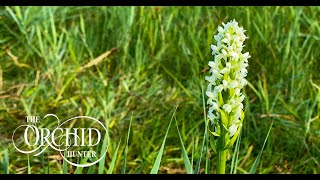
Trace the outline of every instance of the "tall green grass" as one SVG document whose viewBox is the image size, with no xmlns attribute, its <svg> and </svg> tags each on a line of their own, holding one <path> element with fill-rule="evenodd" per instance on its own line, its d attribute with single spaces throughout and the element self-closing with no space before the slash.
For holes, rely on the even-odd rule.
<svg viewBox="0 0 320 180">
<path fill-rule="evenodd" d="M 209 48 L 218 25 L 234 18 L 247 30 L 248 38 L 245 49 L 251 53 L 248 70 L 249 85 L 245 90 L 245 118 L 241 133 L 241 139 L 235 144 L 226 168 L 230 173 L 248 173 L 259 155 L 259 163 L 255 167 L 255 173 L 319 173 L 320 134 L 319 57 L 320 28 L 319 20 L 320 7 L 0 7 L 0 145 L 1 173 L 46 173 L 49 167 L 50 173 L 80 173 L 76 168 L 68 165 L 59 159 L 49 158 L 44 153 L 43 164 L 40 157 L 28 156 L 16 151 L 12 145 L 11 136 L 14 129 L 22 123 L 26 115 L 44 115 L 52 112 L 62 119 L 83 115 L 91 116 L 102 121 L 108 119 L 109 132 L 108 151 L 103 167 L 98 164 L 90 169 L 84 168 L 82 173 L 121 173 L 122 165 L 126 162 L 125 173 L 150 173 L 156 161 L 172 115 L 172 109 L 179 106 L 175 114 L 173 123 L 168 131 L 157 173 L 198 173 L 214 173 L 216 153 L 210 149 L 210 139 L 206 139 L 205 113 L 201 85 L 205 86 L 204 78 L 208 61 L 212 58 Z M 49 122 L 39 126 L 54 127 L 56 122 Z M 264 142 L 272 120 L 273 124 L 267 141 Z M 130 127 L 131 111 L 134 111 L 133 121 Z M 50 155 L 56 155 L 55 151 L 49 151 Z"/>
</svg>

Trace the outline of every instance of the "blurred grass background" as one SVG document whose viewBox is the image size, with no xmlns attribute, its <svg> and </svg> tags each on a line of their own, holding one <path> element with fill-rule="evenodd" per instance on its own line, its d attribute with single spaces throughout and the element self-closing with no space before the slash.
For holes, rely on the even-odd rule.
<svg viewBox="0 0 320 180">
<path fill-rule="evenodd" d="M 151 170 L 167 128 L 174 108 L 178 105 L 176 115 L 182 138 L 189 156 L 197 157 L 202 140 L 204 128 L 201 87 L 206 88 L 207 62 L 212 59 L 209 47 L 213 42 L 213 35 L 217 33 L 217 28 L 221 23 L 236 19 L 246 30 L 247 39 L 244 50 L 250 52 L 248 80 L 250 84 L 245 88 L 245 117 L 240 146 L 238 173 L 247 173 L 260 150 L 272 120 L 275 119 L 272 130 L 257 169 L 257 173 L 320 173 L 320 53 L 319 49 L 320 31 L 320 7 L 0 7 L 0 159 L 5 159 L 7 151 L 9 157 L 8 168 L 11 173 L 27 173 L 28 156 L 15 150 L 11 141 L 12 132 L 19 124 L 23 124 L 25 115 L 43 115 L 54 112 L 61 120 L 81 115 L 91 116 L 102 121 L 108 120 L 110 135 L 109 150 L 105 161 L 108 168 L 120 138 L 122 143 L 116 160 L 114 173 L 120 173 L 130 118 L 133 111 L 132 127 L 129 141 L 126 173 L 135 173 L 139 167 L 140 159 L 143 163 L 142 173 L 147 173 Z M 159 173 L 186 173 L 180 150 L 179 138 L 175 128 L 170 128 Z M 44 156 L 47 160 L 44 165 L 39 157 L 30 157 L 31 173 L 42 173 L 43 166 L 50 167 L 50 173 L 62 173 L 62 159 Z M 211 173 L 215 173 L 215 163 L 216 154 L 210 150 L 211 166 Z M 74 172 L 74 167 L 69 167 L 69 173 Z M 1 174 L 6 172 L 0 168 Z"/>
</svg>

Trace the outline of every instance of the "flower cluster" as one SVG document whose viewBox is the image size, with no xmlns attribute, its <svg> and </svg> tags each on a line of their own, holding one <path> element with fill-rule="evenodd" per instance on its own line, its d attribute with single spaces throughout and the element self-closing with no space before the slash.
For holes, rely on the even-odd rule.
<svg viewBox="0 0 320 180">
<path fill-rule="evenodd" d="M 243 112 L 243 106 L 242 101 L 244 100 L 244 96 L 241 92 L 241 90 L 247 83 L 245 78 L 247 75 L 248 58 L 251 57 L 248 52 L 243 54 L 241 52 L 244 46 L 243 44 L 246 38 L 243 27 L 239 27 L 237 22 L 234 19 L 226 24 L 222 23 L 224 27 L 218 26 L 218 34 L 213 37 L 217 41 L 217 45 L 211 45 L 211 50 L 214 57 L 214 61 L 209 61 L 210 71 L 211 76 L 206 76 L 205 78 L 209 83 L 206 94 L 209 98 L 207 102 L 209 106 L 208 117 L 212 122 L 219 122 L 221 119 L 221 115 L 226 115 L 228 118 L 228 122 L 223 122 L 223 126 L 229 129 L 230 137 L 236 133 L 241 122 L 241 115 Z"/>
</svg>

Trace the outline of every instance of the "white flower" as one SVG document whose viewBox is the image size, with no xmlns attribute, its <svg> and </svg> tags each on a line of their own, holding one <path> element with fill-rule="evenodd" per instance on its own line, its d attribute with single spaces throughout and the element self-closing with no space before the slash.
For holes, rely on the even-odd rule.
<svg viewBox="0 0 320 180">
<path fill-rule="evenodd" d="M 241 71 L 240 72 L 242 77 L 246 77 L 247 75 L 247 70 L 245 69 L 241 69 Z"/>
<path fill-rule="evenodd" d="M 235 92 L 234 90 L 235 95 L 240 95 L 240 89 L 239 88 L 235 88 Z"/>
<path fill-rule="evenodd" d="M 223 108 L 226 112 L 230 113 L 232 109 L 231 105 L 227 104 L 225 104 L 224 106 L 223 104 Z"/>
<path fill-rule="evenodd" d="M 218 34 L 219 35 L 215 35 L 214 38 L 215 40 L 219 42 L 221 40 L 221 36 Z"/>
<path fill-rule="evenodd" d="M 225 32 L 224 31 L 224 30 L 220 25 L 218 28 L 218 32 L 221 33 Z"/>
<path fill-rule="evenodd" d="M 206 80 L 210 82 L 212 84 L 210 85 L 215 85 L 216 84 L 215 79 L 216 81 L 216 77 L 214 76 L 206 76 L 205 79 Z"/>
<path fill-rule="evenodd" d="M 231 137 L 236 133 L 238 126 L 239 125 L 233 124 L 232 124 L 229 128 L 230 135 Z"/>
<path fill-rule="evenodd" d="M 209 98 L 213 99 L 214 97 L 214 93 L 210 91 L 206 91 L 206 94 Z"/>
<path fill-rule="evenodd" d="M 222 84 L 223 86 L 224 91 L 228 86 L 228 82 L 225 80 L 221 81 L 224 83 Z"/>
<path fill-rule="evenodd" d="M 219 115 L 215 115 L 215 114 L 211 112 L 211 113 L 208 114 L 208 118 L 213 121 L 218 119 L 221 117 Z"/>
<path fill-rule="evenodd" d="M 227 51 L 225 49 L 221 49 L 223 50 L 221 51 L 224 57 L 228 56 L 227 55 Z"/>
<path fill-rule="evenodd" d="M 244 79 L 240 79 L 240 84 L 243 86 L 247 85 L 247 81 L 243 78 Z"/>
<path fill-rule="evenodd" d="M 219 47 L 215 46 L 216 45 L 211 45 L 212 55 L 217 54 L 219 50 Z"/>
<path fill-rule="evenodd" d="M 207 87 L 207 91 L 212 91 L 212 86 L 213 86 L 210 82 Z"/>
<path fill-rule="evenodd" d="M 228 86 L 228 88 L 233 89 L 235 89 L 236 85 L 237 87 L 238 81 L 237 80 L 233 80 Z"/>
<path fill-rule="evenodd" d="M 230 68 L 228 67 L 223 68 L 220 72 L 220 73 L 225 74 L 229 74 L 230 70 Z"/>
<path fill-rule="evenodd" d="M 212 106 L 213 110 L 218 110 L 219 108 L 218 104 L 216 102 L 212 102 Z"/>
<path fill-rule="evenodd" d="M 231 50 L 230 55 L 233 59 L 233 60 L 237 60 L 239 58 L 239 54 L 233 51 L 232 52 Z"/>
<path fill-rule="evenodd" d="M 221 72 L 217 72 L 219 71 L 213 68 L 211 68 L 210 72 L 211 72 L 213 77 L 214 75 L 216 78 L 220 78 L 223 76 L 219 73 Z"/>
<path fill-rule="evenodd" d="M 226 32 L 225 37 L 226 38 L 222 39 L 222 43 L 223 42 L 227 44 L 230 45 L 231 37 L 229 33 L 227 33 Z"/>
<path fill-rule="evenodd" d="M 242 102 L 244 100 L 245 96 L 243 95 L 242 94 L 239 98 L 239 101 Z"/>
<path fill-rule="evenodd" d="M 240 120 L 243 109 L 243 105 L 242 103 L 245 97 L 241 92 L 242 88 L 247 84 L 245 77 L 247 76 L 248 58 L 252 57 L 247 53 L 241 53 L 244 46 L 244 42 L 247 38 L 244 33 L 245 31 L 243 28 L 238 26 L 238 22 L 233 20 L 218 27 L 218 34 L 214 35 L 214 39 L 218 43 L 209 45 L 215 60 L 209 62 L 208 64 L 210 68 L 210 76 L 206 76 L 205 80 L 209 82 L 206 93 L 209 98 L 207 101 L 208 107 L 209 105 L 208 118 L 212 121 L 221 121 L 220 114 L 222 109 L 227 113 L 229 118 L 233 118 L 231 125 L 227 124 L 223 124 L 228 128 L 231 137 L 235 134 L 241 124 Z M 225 97 L 221 98 L 221 96 L 227 96 Z M 215 129 L 219 129 L 216 126 Z"/>
<path fill-rule="evenodd" d="M 210 109 L 209 107 L 208 115 L 207 115 L 210 120 L 212 120 L 212 121 L 220 118 L 220 115 L 217 115 L 213 113 L 214 108 L 213 110 L 212 106 Z"/>
<path fill-rule="evenodd" d="M 221 70 L 220 69 L 220 73 L 225 74 L 229 74 L 229 73 L 231 69 L 231 64 L 232 63 L 228 62 L 226 63 L 226 67 Z"/>
<path fill-rule="evenodd" d="M 225 88 L 224 87 L 223 85 L 218 85 L 220 86 L 215 86 L 214 90 L 218 92 L 223 92 L 221 91 Z"/>
<path fill-rule="evenodd" d="M 218 63 L 214 61 L 209 61 L 209 64 L 208 64 L 211 68 L 215 68 L 218 67 Z"/>
</svg>

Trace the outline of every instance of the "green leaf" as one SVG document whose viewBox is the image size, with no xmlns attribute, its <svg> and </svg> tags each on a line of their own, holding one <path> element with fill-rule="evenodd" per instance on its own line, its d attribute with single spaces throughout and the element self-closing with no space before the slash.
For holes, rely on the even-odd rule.
<svg viewBox="0 0 320 180">
<path fill-rule="evenodd" d="M 85 25 L 84 20 L 82 14 L 80 14 L 80 30 L 83 35 L 85 35 Z"/>
<path fill-rule="evenodd" d="M 71 75 L 67 77 L 67 79 L 62 87 L 59 91 L 54 103 L 56 103 L 53 105 L 56 105 L 61 98 L 63 93 L 66 89 L 68 86 L 76 76 L 77 74 L 77 72 L 73 72 L 70 74 Z"/>
<path fill-rule="evenodd" d="M 150 173 L 151 174 L 156 174 L 158 173 L 158 169 L 159 169 L 163 153 L 164 149 L 164 147 L 166 140 L 171 124 L 176 111 L 178 106 L 177 106 L 173 114 L 168 127 L 164 138 L 160 149 L 157 156 L 156 160 Z"/>
<path fill-rule="evenodd" d="M 204 147 L 205 143 L 205 137 L 206 131 L 203 136 L 203 140 L 200 150 L 200 156 L 198 157 L 198 161 L 197 162 L 194 170 L 194 174 L 198 174 L 199 173 L 201 161 Z"/>
<path fill-rule="evenodd" d="M 13 20 L 18 26 L 20 30 L 23 34 L 26 34 L 24 27 L 22 25 L 18 19 L 18 18 L 15 13 L 14 13 L 10 7 L 6 6 L 6 9 L 12 18 Z"/>
<path fill-rule="evenodd" d="M 128 144 L 130 136 L 131 129 L 132 119 L 133 111 L 131 117 L 130 121 L 128 133 L 127 138 L 126 145 L 124 153 L 124 160 L 123 165 L 121 170 L 121 174 L 125 174 L 126 168 L 126 164 L 128 149 Z"/>
<path fill-rule="evenodd" d="M 205 134 L 206 150 L 205 148 L 206 152 L 206 159 L 205 170 L 205 174 L 209 174 L 210 172 L 210 165 L 209 150 L 209 145 L 210 147 L 209 142 L 209 140 L 208 133 Z"/>
<path fill-rule="evenodd" d="M 106 153 L 103 158 L 100 160 L 98 168 L 98 174 L 103 174 L 104 169 L 105 165 Z M 106 133 L 101 149 L 101 153 L 100 156 L 104 156 L 103 155 L 107 147 L 107 142 L 108 138 Z"/>
<path fill-rule="evenodd" d="M 82 174 L 83 170 L 83 167 L 77 167 L 77 168 L 74 173 L 75 174 Z M 82 158 L 80 162 L 82 162 L 79 164 L 85 164 L 87 161 L 89 157 L 84 157 L 86 158 Z"/>
<path fill-rule="evenodd" d="M 117 157 L 117 156 L 119 149 L 121 141 L 121 138 L 117 146 L 115 153 L 113 155 L 112 162 L 111 160 L 110 166 L 107 172 L 107 174 L 112 174 L 115 164 Z"/>
<path fill-rule="evenodd" d="M 224 103 L 223 96 L 222 98 L 222 93 L 220 91 L 218 96 L 219 104 L 223 105 Z"/>
<path fill-rule="evenodd" d="M 27 155 L 28 159 L 28 174 L 31 174 L 31 168 L 30 163 L 29 154 Z"/>
<path fill-rule="evenodd" d="M 41 162 L 42 170 L 42 174 L 45 174 L 45 166 L 44 157 L 44 153 L 42 153 L 40 157 L 41 157 Z M 40 151 L 42 151 L 42 147 L 40 147 Z"/>
<path fill-rule="evenodd" d="M 231 114 L 233 115 L 229 115 L 227 127 L 230 127 L 232 124 L 232 122 L 234 118 L 235 114 Z"/>
<path fill-rule="evenodd" d="M 140 165 L 137 171 L 136 170 L 136 174 L 141 174 L 143 167 L 143 162 L 140 160 L 135 160 L 141 163 L 140 164 Z"/>
<path fill-rule="evenodd" d="M 183 143 L 179 130 L 178 125 L 176 119 L 175 119 L 177 130 L 179 136 L 181 149 L 182 154 L 185 166 L 187 173 L 188 174 L 193 174 L 193 171 L 192 166 L 188 157 L 187 152 Z"/>
<path fill-rule="evenodd" d="M 240 124 L 237 131 L 233 136 L 226 146 L 226 149 L 228 149 L 232 147 L 240 132 L 242 127 L 242 124 Z"/>
<path fill-rule="evenodd" d="M 57 34 L 55 25 L 54 20 L 54 16 L 51 10 L 49 11 L 50 13 L 49 12 L 50 16 L 50 20 L 51 26 L 52 35 L 53 37 L 52 36 L 53 40 L 53 46 L 56 46 L 57 42 Z"/>
<path fill-rule="evenodd" d="M 195 146 L 194 134 L 192 132 L 192 146 L 191 144 L 192 148 L 191 161 L 191 165 L 193 165 L 194 160 Z"/>
<path fill-rule="evenodd" d="M 253 174 L 255 173 L 259 162 L 264 149 L 266 143 L 268 138 L 271 131 L 274 120 L 275 119 L 273 119 L 268 132 L 266 137 L 264 141 L 264 143 L 261 150 L 253 164 L 249 172 L 249 174 Z"/>
<path fill-rule="evenodd" d="M 232 159 L 231 166 L 230 174 L 236 174 L 237 170 L 238 161 L 239 151 L 240 144 L 241 138 L 241 136 L 238 136 L 236 143 L 235 150 L 234 150 Z"/>
<path fill-rule="evenodd" d="M 216 154 L 217 151 L 216 148 L 216 139 L 215 139 L 212 137 L 211 136 L 209 142 L 210 140 L 210 146 Z"/>
<path fill-rule="evenodd" d="M 38 87 L 36 86 L 34 87 L 33 87 L 29 89 L 26 91 L 25 92 L 25 97 L 30 97 L 30 95 L 34 94 L 38 89 Z"/>
<path fill-rule="evenodd" d="M 243 112 L 241 109 L 240 114 L 240 121 L 242 122 L 245 116 L 244 110 Z"/>
<path fill-rule="evenodd" d="M 228 125 L 228 115 L 224 112 L 225 111 L 221 109 L 220 112 L 222 123 L 225 127 L 226 126 Z"/>
<path fill-rule="evenodd" d="M 207 134 L 207 128 L 208 130 L 206 115 L 206 109 L 204 95 L 203 87 L 201 84 L 202 97 L 203 107 L 204 119 L 205 125 L 205 129 L 203 137 L 203 141 L 200 149 L 200 156 L 199 156 L 194 170 L 194 174 L 198 174 L 199 173 L 201 161 L 203 152 L 205 145 Z"/>
<path fill-rule="evenodd" d="M 93 166 L 90 166 L 87 172 L 87 174 L 94 174 L 94 171 L 95 165 L 91 165 Z"/>
<path fill-rule="evenodd" d="M 50 155 L 48 150 L 47 155 L 48 153 L 47 158 L 47 165 L 48 167 L 47 174 L 50 174 L 50 164 L 49 161 L 50 163 L 49 158 Z"/>
<path fill-rule="evenodd" d="M 172 78 L 173 78 L 173 79 L 180 87 L 187 95 L 187 96 L 191 98 L 192 96 L 190 93 L 182 84 L 176 77 L 176 76 L 171 73 L 166 67 L 159 63 L 159 64 L 168 75 Z"/>
<path fill-rule="evenodd" d="M 219 137 L 221 135 L 216 132 L 214 132 L 209 129 L 209 132 L 214 136 Z"/>
<path fill-rule="evenodd" d="M 5 149 L 4 152 L 4 161 L 3 159 L 4 163 L 3 161 L 5 173 L 8 174 L 9 174 L 9 156 L 8 149 Z"/>
<path fill-rule="evenodd" d="M 64 158 L 63 161 L 63 174 L 67 174 L 68 172 L 68 164 L 66 160 Z M 68 157 L 67 156 L 66 152 L 68 151 L 64 151 L 64 157 Z"/>
</svg>

